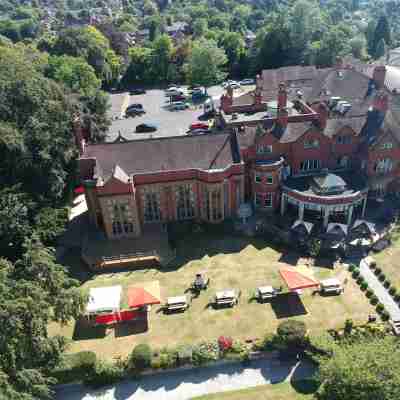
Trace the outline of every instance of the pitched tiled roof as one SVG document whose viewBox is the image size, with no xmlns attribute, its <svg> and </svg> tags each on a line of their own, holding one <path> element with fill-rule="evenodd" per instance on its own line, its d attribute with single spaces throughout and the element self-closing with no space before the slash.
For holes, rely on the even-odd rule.
<svg viewBox="0 0 400 400">
<path fill-rule="evenodd" d="M 220 134 L 208 134 L 192 136 L 182 136 L 137 140 L 121 143 L 112 143 L 88 145 L 82 158 L 96 158 L 99 173 L 104 180 L 111 176 L 117 164 L 128 176 L 142 173 L 150 173 L 165 170 L 183 170 L 193 168 L 205 170 L 226 168 L 233 163 L 240 161 L 234 148 L 236 142 L 230 139 L 230 134 L 222 133 Z"/>
<path fill-rule="evenodd" d="M 325 136 L 332 137 L 336 134 L 343 128 L 347 126 L 351 128 L 357 135 L 360 134 L 362 127 L 365 125 L 366 119 L 363 115 L 362 117 L 344 118 L 333 118 L 328 120 L 324 133 Z"/>
<path fill-rule="evenodd" d="M 313 100 L 322 99 L 328 99 L 333 96 L 339 96 L 348 101 L 355 99 L 362 100 L 365 96 L 367 92 L 369 81 L 368 77 L 357 71 L 346 69 L 338 71 L 332 69 L 320 74 L 319 79 L 314 82 L 313 89 L 310 96 Z"/>
<path fill-rule="evenodd" d="M 310 86 L 312 81 L 316 78 L 317 74 L 317 70 L 315 66 L 290 66 L 272 70 L 262 70 L 263 88 L 266 92 L 267 91 L 278 88 L 279 83 L 283 82 L 287 83 L 291 81 L 310 81 Z"/>
</svg>

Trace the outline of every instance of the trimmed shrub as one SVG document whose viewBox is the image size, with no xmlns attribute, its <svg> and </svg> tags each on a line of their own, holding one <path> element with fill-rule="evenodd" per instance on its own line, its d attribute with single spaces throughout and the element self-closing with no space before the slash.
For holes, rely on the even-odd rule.
<svg viewBox="0 0 400 400">
<path fill-rule="evenodd" d="M 389 280 L 385 280 L 383 284 L 384 287 L 388 289 L 390 287 L 391 283 Z"/>
<path fill-rule="evenodd" d="M 400 302 L 400 293 L 396 293 L 394 296 L 394 300 L 397 302 Z"/>
<path fill-rule="evenodd" d="M 374 293 L 372 289 L 368 288 L 366 291 L 366 295 L 369 299 L 370 298 L 372 297 Z"/>
<path fill-rule="evenodd" d="M 377 267 L 374 271 L 375 275 L 379 275 L 382 271 L 381 268 Z"/>
<path fill-rule="evenodd" d="M 350 264 L 348 268 L 349 271 L 352 272 L 357 268 L 356 265 L 352 264 Z"/>
<path fill-rule="evenodd" d="M 203 342 L 199 344 L 193 348 L 192 357 L 194 365 L 202 365 L 219 359 L 219 346 L 216 340 L 211 342 Z"/>
<path fill-rule="evenodd" d="M 373 270 L 377 268 L 377 264 L 376 261 L 371 261 L 370 265 L 369 263 L 369 268 Z"/>
<path fill-rule="evenodd" d="M 394 297 L 396 296 L 397 292 L 396 288 L 392 286 L 391 286 L 389 290 L 389 294 Z"/>
<path fill-rule="evenodd" d="M 384 274 L 382 273 L 378 276 L 378 280 L 383 283 L 384 282 L 386 278 Z"/>
<path fill-rule="evenodd" d="M 389 320 L 390 316 L 390 314 L 385 310 L 381 313 L 381 317 L 383 321 L 385 321 Z"/>
<path fill-rule="evenodd" d="M 165 348 L 160 351 L 159 357 L 160 367 L 164 369 L 172 368 L 176 367 L 178 358 L 177 350 Z"/>
<path fill-rule="evenodd" d="M 189 345 L 181 345 L 177 347 L 178 364 L 181 365 L 188 364 L 192 363 L 192 352 L 193 354 L 192 347 Z"/>
<path fill-rule="evenodd" d="M 131 369 L 138 370 L 142 370 L 151 366 L 152 354 L 150 346 L 146 344 L 138 344 L 133 350 L 131 354 L 129 359 L 128 364 Z"/>
<path fill-rule="evenodd" d="M 58 383 L 66 383 L 74 381 L 81 380 L 90 372 L 94 370 L 96 362 L 96 354 L 91 351 L 82 351 L 77 353 L 63 355 L 59 366 L 53 371 L 51 375 L 57 379 Z"/>
<path fill-rule="evenodd" d="M 362 276 L 358 276 L 357 281 L 356 279 L 357 284 L 361 285 L 365 280 L 364 279 Z"/>
<path fill-rule="evenodd" d="M 233 343 L 233 339 L 231 337 L 221 336 L 218 339 L 218 343 L 220 350 L 222 353 L 228 351 L 232 348 Z"/>
<path fill-rule="evenodd" d="M 96 361 L 96 363 L 94 368 L 90 374 L 85 378 L 84 383 L 89 386 L 96 388 L 107 385 L 110 385 L 122 379 L 124 374 L 123 370 L 118 364 L 103 360 Z"/>
<path fill-rule="evenodd" d="M 368 283 L 364 281 L 360 284 L 360 288 L 362 291 L 366 291 L 368 287 Z"/>
<path fill-rule="evenodd" d="M 383 310 L 384 312 L 384 305 L 382 303 L 378 303 L 376 306 L 376 309 L 378 313 L 382 313 Z"/>
<path fill-rule="evenodd" d="M 374 305 L 378 304 L 379 300 L 378 299 L 374 294 L 370 299 L 370 303 L 373 305 Z"/>
<path fill-rule="evenodd" d="M 352 273 L 353 278 L 358 278 L 360 274 L 359 270 L 354 270 Z"/>
</svg>

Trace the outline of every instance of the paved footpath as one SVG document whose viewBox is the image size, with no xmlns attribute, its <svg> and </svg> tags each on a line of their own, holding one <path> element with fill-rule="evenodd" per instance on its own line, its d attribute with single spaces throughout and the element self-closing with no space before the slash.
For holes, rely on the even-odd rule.
<svg viewBox="0 0 400 400">
<path fill-rule="evenodd" d="M 56 400 L 188 400 L 196 396 L 225 391 L 236 390 L 267 384 L 272 384 L 286 381 L 304 379 L 309 377 L 315 372 L 315 367 L 308 363 L 280 362 L 275 359 L 261 359 L 259 360 L 251 361 L 249 365 L 244 367 L 241 363 L 228 364 L 212 367 L 170 372 L 146 376 L 137 381 L 123 381 L 112 387 L 97 391 L 88 392 L 84 386 L 75 384 L 61 386 L 57 389 Z"/>
<path fill-rule="evenodd" d="M 390 319 L 395 320 L 400 320 L 400 308 L 390 295 L 387 290 L 378 279 L 368 266 L 363 258 L 360 263 L 360 272 L 361 276 L 365 279 L 369 287 L 374 293 L 382 304 L 383 304 L 390 315 Z"/>
</svg>

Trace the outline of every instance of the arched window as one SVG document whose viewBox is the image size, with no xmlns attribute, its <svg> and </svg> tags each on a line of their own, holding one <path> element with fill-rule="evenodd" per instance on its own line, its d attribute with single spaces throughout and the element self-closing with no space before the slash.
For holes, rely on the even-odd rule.
<svg viewBox="0 0 400 400">
<path fill-rule="evenodd" d="M 386 159 L 379 160 L 375 165 L 375 171 L 378 173 L 387 173 L 393 170 L 393 162 L 391 158 L 384 158 Z"/>
</svg>

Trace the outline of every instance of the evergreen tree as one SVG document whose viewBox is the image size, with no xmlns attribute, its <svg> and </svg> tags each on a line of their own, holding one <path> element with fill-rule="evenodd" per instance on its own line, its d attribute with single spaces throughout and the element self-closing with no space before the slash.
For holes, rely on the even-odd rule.
<svg viewBox="0 0 400 400">
<path fill-rule="evenodd" d="M 384 38 L 383 38 L 378 42 L 375 53 L 375 58 L 378 59 L 382 57 L 386 54 L 386 44 Z"/>
<path fill-rule="evenodd" d="M 378 45 L 382 38 L 383 39 L 384 39 L 386 45 L 390 45 L 391 41 L 391 37 L 390 28 L 388 20 L 386 16 L 381 16 L 379 20 L 375 29 L 373 40 L 372 51 L 371 55 L 375 56 L 376 54 Z"/>
</svg>

